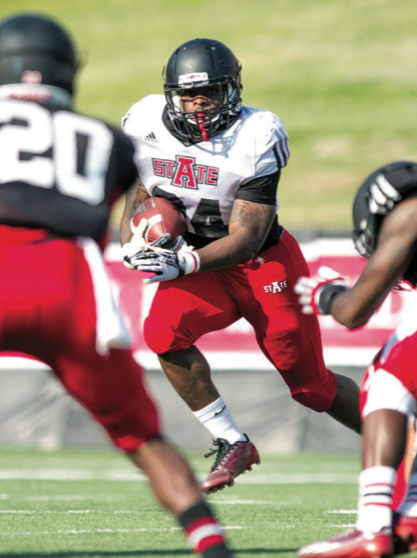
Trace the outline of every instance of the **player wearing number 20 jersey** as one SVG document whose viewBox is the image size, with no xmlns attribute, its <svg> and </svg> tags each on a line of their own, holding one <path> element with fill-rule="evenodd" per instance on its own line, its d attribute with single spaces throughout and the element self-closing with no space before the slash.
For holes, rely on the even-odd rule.
<svg viewBox="0 0 417 558">
<path fill-rule="evenodd" d="M 57 234 L 68 236 L 88 236 L 101 243 L 107 230 L 109 214 L 112 203 L 134 183 L 136 170 L 132 162 L 133 148 L 130 141 L 119 131 L 101 121 L 73 112 L 70 107 L 70 97 L 37 87 L 30 87 L 25 96 L 41 99 L 43 103 L 29 102 L 21 99 L 17 85 L 3 85 L 0 89 L 0 223 L 46 229 Z"/>
<path fill-rule="evenodd" d="M 202 488 L 210 493 L 232 484 L 235 477 L 260 461 L 256 449 L 235 423 L 211 378 L 209 365 L 194 344 L 202 335 L 225 328 L 243 317 L 253 326 L 260 349 L 281 374 L 295 400 L 316 411 L 326 411 L 359 432 L 358 386 L 346 378 L 338 377 L 325 367 L 318 322 L 315 317 L 303 315 L 292 289 L 298 277 L 309 270 L 295 238 L 277 222 L 277 189 L 281 173 L 289 158 L 288 135 L 281 119 L 269 111 L 241 106 L 241 66 L 230 49 L 218 41 L 207 39 L 194 39 L 178 47 L 169 59 L 165 74 L 164 95 L 150 95 L 132 106 L 122 121 L 123 128 L 136 145 L 135 157 L 140 177 L 135 193 L 128 196 L 121 228 L 121 238 L 127 263 L 140 271 L 153 272 L 146 282 L 161 281 L 144 326 L 145 338 L 149 346 L 158 356 L 165 373 L 174 387 L 215 439 L 218 456 Z M 135 239 L 129 229 L 130 218 L 138 204 L 150 196 L 165 197 L 176 203 L 187 217 L 188 229 L 186 239 L 189 248 L 178 253 L 144 248 L 139 238 L 137 253 L 132 256 Z"/>
<path fill-rule="evenodd" d="M 65 91 L 45 85 L 13 85 L 0 85 L 0 255 L 2 270 L 0 274 L 0 351 L 10 351 L 35 357 L 50 366 L 69 392 L 82 402 L 106 429 L 116 445 L 124 451 L 134 451 L 145 441 L 158 434 L 159 428 L 155 408 L 142 385 L 140 368 L 131 356 L 129 336 L 112 289 L 98 243 L 104 243 L 111 204 L 133 183 L 137 175 L 133 159 L 133 145 L 121 132 L 100 121 L 74 113 L 70 107 L 70 97 Z M 114 374 L 123 369 L 123 384 Z M 143 400 L 143 407 L 139 408 L 138 399 Z"/>
<path fill-rule="evenodd" d="M 142 384 L 140 368 L 131 356 L 129 336 L 112 289 L 99 244 L 104 245 L 112 203 L 134 183 L 137 173 L 133 158 L 134 146 L 122 132 L 103 122 L 77 113 L 72 108 L 73 81 L 77 66 L 74 50 L 69 38 L 55 22 L 34 14 L 9 18 L 0 25 L 0 349 L 35 357 L 48 365 L 72 395 L 82 402 L 105 428 L 116 445 L 122 450 L 133 451 L 160 432 L 156 411 Z M 114 372 L 122 369 L 124 379 L 123 390 Z M 143 400 L 143 409 L 136 411 L 138 398 Z"/>
</svg>

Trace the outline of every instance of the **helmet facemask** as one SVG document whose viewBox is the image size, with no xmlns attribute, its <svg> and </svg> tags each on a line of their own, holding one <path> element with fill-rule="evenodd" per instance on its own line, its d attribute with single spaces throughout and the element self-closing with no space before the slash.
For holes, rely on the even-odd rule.
<svg viewBox="0 0 417 558">
<path fill-rule="evenodd" d="M 194 141 L 207 141 L 231 125 L 239 114 L 241 107 L 240 88 L 234 79 L 230 76 L 210 80 L 205 73 L 180 76 L 178 84 L 165 83 L 164 88 L 170 120 L 178 134 Z M 191 90 L 195 93 L 200 88 L 210 87 L 219 89 L 216 96 L 218 100 L 218 106 L 189 111 L 185 111 L 183 98 L 187 96 L 187 91 Z"/>
<path fill-rule="evenodd" d="M 352 235 L 355 248 L 359 254 L 367 259 L 371 258 L 374 253 L 376 248 L 377 236 L 382 218 L 381 216 L 369 215 L 368 218 L 361 219 L 356 225 Z"/>
</svg>

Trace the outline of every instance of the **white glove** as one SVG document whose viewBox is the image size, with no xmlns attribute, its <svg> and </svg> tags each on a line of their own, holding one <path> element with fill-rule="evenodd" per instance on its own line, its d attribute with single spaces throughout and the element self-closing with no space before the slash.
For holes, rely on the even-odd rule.
<svg viewBox="0 0 417 558">
<path fill-rule="evenodd" d="M 156 250 L 161 249 L 160 246 L 168 242 L 171 236 L 168 232 L 152 243 L 147 243 L 145 239 L 145 234 L 148 224 L 147 218 L 143 218 L 137 227 L 134 227 L 131 223 L 131 228 L 133 235 L 130 242 L 124 244 L 122 247 L 123 262 L 126 267 L 130 269 L 136 269 L 136 266 L 131 263 L 132 258 L 139 253 L 148 251 L 149 250 Z M 183 237 L 179 236 L 172 244 L 163 247 L 163 249 L 177 251 L 181 248 L 184 243 Z"/>
<path fill-rule="evenodd" d="M 198 254 L 193 251 L 188 251 L 177 253 L 159 248 L 156 250 L 152 249 L 148 251 L 138 253 L 130 259 L 130 262 L 138 271 L 151 272 L 155 273 L 155 276 L 142 281 L 147 284 L 162 281 L 168 281 L 187 274 L 198 272 L 200 268 L 200 260 Z"/>
<path fill-rule="evenodd" d="M 300 295 L 298 301 L 302 308 L 303 314 L 330 314 L 331 303 L 334 297 L 348 289 L 346 281 L 341 277 L 336 277 L 320 280 L 316 280 L 309 277 L 302 276 L 297 281 L 294 287 L 294 291 Z"/>
<path fill-rule="evenodd" d="M 379 174 L 371 185 L 370 188 L 370 192 L 371 196 L 368 203 L 369 213 L 385 215 L 393 208 L 395 203 L 401 200 L 401 196 L 398 192 L 386 179 L 383 174 Z"/>
</svg>

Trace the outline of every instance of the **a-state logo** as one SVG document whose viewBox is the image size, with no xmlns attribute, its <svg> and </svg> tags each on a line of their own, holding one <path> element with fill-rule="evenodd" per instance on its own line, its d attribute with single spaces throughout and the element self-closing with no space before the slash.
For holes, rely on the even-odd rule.
<svg viewBox="0 0 417 558">
<path fill-rule="evenodd" d="M 154 175 L 160 177 L 166 178 L 171 180 L 171 185 L 183 188 L 198 189 L 200 185 L 218 186 L 219 168 L 196 164 L 196 159 L 192 157 L 181 156 L 177 156 L 175 161 L 166 159 L 152 159 Z"/>
<path fill-rule="evenodd" d="M 264 286 L 264 292 L 267 293 L 273 293 L 273 294 L 282 292 L 285 288 L 288 288 L 288 284 L 287 281 L 273 281 L 271 284 Z"/>
</svg>

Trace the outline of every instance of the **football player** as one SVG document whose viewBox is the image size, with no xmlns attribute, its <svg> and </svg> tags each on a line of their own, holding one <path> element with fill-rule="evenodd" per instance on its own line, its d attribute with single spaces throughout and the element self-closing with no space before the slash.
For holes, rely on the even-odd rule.
<svg viewBox="0 0 417 558">
<path fill-rule="evenodd" d="M 295 238 L 277 220 L 277 188 L 281 173 L 289 159 L 288 134 L 281 119 L 269 111 L 242 105 L 241 65 L 232 51 L 218 40 L 199 38 L 187 42 L 175 49 L 166 66 L 164 94 L 149 95 L 132 106 L 123 119 L 123 129 L 136 145 L 136 159 L 140 180 L 127 197 L 121 225 L 121 240 L 127 265 L 150 273 L 147 283 L 160 282 L 144 327 L 144 335 L 149 348 L 158 355 L 164 373 L 199 421 L 209 430 L 214 439 L 215 462 L 201 487 L 205 492 L 213 492 L 233 484 L 236 477 L 261 461 L 256 447 L 240 429 L 212 380 L 209 364 L 194 344 L 202 335 L 225 328 L 243 317 L 253 326 L 260 349 L 281 374 L 295 401 L 318 412 L 326 412 L 359 433 L 359 388 L 350 378 L 334 375 L 323 362 L 321 337 L 317 317 L 303 315 L 293 290 L 297 278 L 308 273 L 308 267 Z M 143 238 L 132 238 L 130 220 L 139 204 L 150 196 L 167 198 L 177 205 L 187 217 L 188 229 L 185 238 L 188 248 L 177 252 L 143 247 Z"/>
<path fill-rule="evenodd" d="M 73 42 L 65 30 L 53 20 L 36 14 L 26 13 L 10 17 L 0 23 L 0 349 L 29 355 L 47 364 L 72 396 L 83 405 L 105 429 L 116 447 L 127 454 L 136 466 L 144 471 L 159 502 L 177 517 L 195 551 L 206 558 L 227 558 L 231 556 L 219 525 L 202 497 L 200 488 L 187 463 L 162 437 L 156 408 L 143 383 L 143 371 L 133 358 L 128 335 L 111 288 L 99 244 L 104 245 L 111 204 L 133 184 L 137 176 L 132 143 L 122 132 L 103 122 L 77 113 L 73 108 L 74 79 L 79 66 Z"/>
<path fill-rule="evenodd" d="M 327 541 L 311 544 L 300 550 L 299 556 L 303 558 L 345 558 L 356 556 L 363 558 L 385 557 L 417 549 L 417 476 L 415 465 L 409 480 L 408 492 L 398 511 L 393 513 L 393 491 L 399 465 L 405 454 L 408 423 L 413 421 L 417 392 L 415 362 L 417 347 L 417 318 L 410 314 L 410 319 L 401 324 L 375 357 L 365 374 L 361 388 L 360 408 L 363 422 L 362 469 L 359 480 L 358 516 L 355 529 L 333 537 Z M 367 178 L 357 192 L 353 205 L 354 241 L 358 252 L 370 260 L 353 286 L 349 289 L 343 278 L 313 280 L 308 277 L 300 278 L 295 287 L 303 311 L 307 314 L 330 314 L 341 324 L 352 330 L 364 326 L 392 290 L 406 280 L 406 285 L 417 286 L 417 162 L 400 161 L 388 164 L 378 169 Z"/>
</svg>

